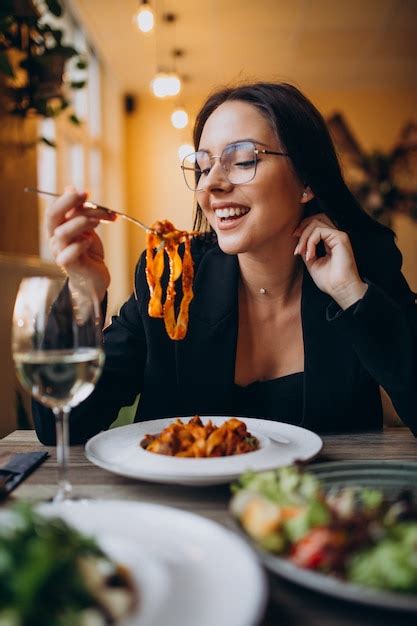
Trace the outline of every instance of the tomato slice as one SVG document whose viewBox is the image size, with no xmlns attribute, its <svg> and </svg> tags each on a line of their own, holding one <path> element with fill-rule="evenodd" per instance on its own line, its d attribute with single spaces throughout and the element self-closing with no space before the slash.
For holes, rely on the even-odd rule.
<svg viewBox="0 0 417 626">
<path fill-rule="evenodd" d="M 290 560 L 298 566 L 310 569 L 317 569 L 329 565 L 335 556 L 340 554 L 346 545 L 347 541 L 346 533 L 342 530 L 338 530 L 325 527 L 316 527 L 311 530 L 293 546 L 290 556 Z"/>
</svg>

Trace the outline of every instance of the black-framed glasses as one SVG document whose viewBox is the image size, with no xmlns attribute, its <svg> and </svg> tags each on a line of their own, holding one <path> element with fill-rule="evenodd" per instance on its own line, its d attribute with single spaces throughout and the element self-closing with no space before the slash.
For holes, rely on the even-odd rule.
<svg viewBox="0 0 417 626">
<path fill-rule="evenodd" d="M 229 145 L 225 147 L 220 156 L 212 156 L 207 151 L 202 150 L 189 154 L 183 159 L 181 167 L 185 181 L 189 189 L 193 191 L 198 191 L 204 189 L 205 182 L 213 166 L 215 159 L 218 159 L 228 181 L 234 185 L 249 183 L 255 177 L 259 155 L 264 154 L 289 157 L 289 153 L 257 148 L 255 144 L 251 141 L 241 141 Z"/>
</svg>

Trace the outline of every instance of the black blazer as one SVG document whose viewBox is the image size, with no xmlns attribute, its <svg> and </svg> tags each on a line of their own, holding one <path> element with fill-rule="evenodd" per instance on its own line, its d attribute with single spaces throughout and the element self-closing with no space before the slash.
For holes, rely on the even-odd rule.
<svg viewBox="0 0 417 626">
<path fill-rule="evenodd" d="M 93 394 L 71 413 L 71 443 L 80 443 L 109 426 L 116 418 L 120 407 L 132 404 L 139 392 L 140 398 L 135 421 L 171 416 L 206 415 L 235 415 L 231 399 L 231 390 L 234 380 L 238 319 L 238 262 L 235 256 L 224 255 L 216 244 L 209 246 L 197 240 L 193 244 L 193 256 L 195 263 L 194 298 L 190 306 L 189 330 L 183 341 L 171 341 L 167 335 L 162 320 L 149 318 L 147 311 L 149 292 L 145 277 L 145 258 L 142 254 L 135 273 L 135 291 L 104 333 L 106 361 L 102 376 Z M 303 280 L 301 309 L 305 356 L 303 412 L 301 425 L 317 432 L 334 432 L 382 429 L 382 412 L 379 385 L 385 388 L 401 418 L 417 437 L 417 309 L 414 296 L 401 273 L 402 259 L 390 233 L 360 235 L 350 234 L 361 276 L 370 284 L 364 298 L 344 312 L 332 299 L 317 288 L 305 268 Z M 34 417 L 37 434 L 42 443 L 51 444 L 55 441 L 53 416 L 50 411 L 34 402 Z"/>
</svg>

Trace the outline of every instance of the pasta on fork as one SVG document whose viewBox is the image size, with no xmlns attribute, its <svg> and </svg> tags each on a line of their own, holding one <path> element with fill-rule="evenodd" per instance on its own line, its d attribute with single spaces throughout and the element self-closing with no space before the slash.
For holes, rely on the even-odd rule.
<svg viewBox="0 0 417 626">
<path fill-rule="evenodd" d="M 187 332 L 189 315 L 189 305 L 193 298 L 193 291 L 192 287 L 194 274 L 193 262 L 191 252 L 191 239 L 194 234 L 187 231 L 177 230 L 173 224 L 167 220 L 155 222 L 147 237 L 146 262 L 146 277 L 150 292 L 148 311 L 149 316 L 155 318 L 163 318 L 167 333 L 172 340 L 180 340 L 184 338 Z M 175 281 L 182 275 L 182 288 L 183 294 L 177 319 L 175 319 Z M 165 301 L 162 302 L 163 295 L 161 281 L 165 266 L 165 251 L 169 260 L 169 277 Z M 183 242 L 185 247 L 183 259 L 179 256 L 178 247 Z"/>
</svg>

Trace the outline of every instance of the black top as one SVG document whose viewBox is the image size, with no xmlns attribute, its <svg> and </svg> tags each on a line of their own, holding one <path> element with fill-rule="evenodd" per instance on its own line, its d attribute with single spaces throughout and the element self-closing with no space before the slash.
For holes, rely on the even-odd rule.
<svg viewBox="0 0 417 626">
<path fill-rule="evenodd" d="M 94 392 L 83 403 L 72 410 L 70 418 L 71 443 L 81 443 L 110 425 L 116 418 L 120 407 L 132 404 L 140 392 L 140 398 L 135 417 L 137 421 L 173 416 L 204 415 L 236 415 L 236 406 L 230 401 L 233 395 L 238 327 L 238 301 L 239 267 L 237 257 L 225 254 L 216 246 L 200 250 L 201 242 L 196 238 L 192 241 L 195 275 L 187 336 L 181 341 L 172 341 L 166 333 L 163 320 L 150 318 L 147 311 L 149 295 L 145 272 L 146 258 L 142 255 L 135 277 L 135 292 L 104 332 L 105 363 L 103 373 Z M 342 432 L 381 429 L 383 424 L 379 385 L 385 388 L 402 420 L 417 434 L 417 309 L 415 298 L 400 271 L 402 259 L 392 234 L 388 232 L 349 233 L 361 276 L 369 285 L 363 298 L 343 312 L 327 294 L 319 290 L 305 268 L 303 277 L 301 307 L 304 346 L 303 417 L 301 425 L 316 432 Z M 35 403 L 34 420 L 38 436 L 43 443 L 51 445 L 55 442 L 54 416 L 51 411 Z M 168 277 L 164 273 L 163 282 L 165 290 Z M 178 298 L 182 292 L 178 284 Z"/>
<path fill-rule="evenodd" d="M 237 414 L 243 416 L 250 416 L 284 422 L 296 425 L 301 425 L 303 414 L 303 392 L 304 372 L 300 372 L 265 381 L 257 381 L 246 386 L 234 385 L 233 392 L 233 402 L 237 408 Z"/>
</svg>

